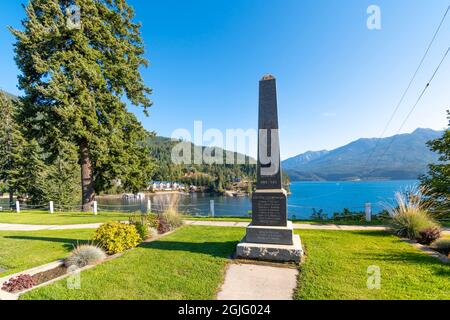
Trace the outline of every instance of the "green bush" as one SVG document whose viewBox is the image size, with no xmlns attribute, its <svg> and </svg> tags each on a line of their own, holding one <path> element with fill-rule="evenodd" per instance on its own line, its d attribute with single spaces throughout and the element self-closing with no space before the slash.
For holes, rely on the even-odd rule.
<svg viewBox="0 0 450 320">
<path fill-rule="evenodd" d="M 132 215 L 129 219 L 129 224 L 135 226 L 139 234 L 142 239 L 146 240 L 152 237 L 152 230 L 157 229 L 158 229 L 158 225 L 159 225 L 157 216 L 153 215 L 146 215 L 139 213 L 138 214 Z"/>
<path fill-rule="evenodd" d="M 100 246 L 105 249 L 108 254 L 112 254 L 121 253 L 127 250 L 135 247 L 143 240 L 140 236 L 135 226 L 133 225 L 125 224 L 117 222 L 112 222 L 103 225 L 98 229 L 96 231 L 93 240 Z"/>
<path fill-rule="evenodd" d="M 78 245 L 72 252 L 71 256 L 68 257 L 64 262 L 66 267 L 69 268 L 73 266 L 80 268 L 90 265 L 94 265 L 99 263 L 105 260 L 106 256 L 105 252 L 99 247 L 91 245 Z"/>
</svg>

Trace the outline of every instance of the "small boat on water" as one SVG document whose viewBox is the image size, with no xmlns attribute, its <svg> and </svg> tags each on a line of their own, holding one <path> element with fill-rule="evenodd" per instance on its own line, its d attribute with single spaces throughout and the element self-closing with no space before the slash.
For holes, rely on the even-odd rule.
<svg viewBox="0 0 450 320">
<path fill-rule="evenodd" d="M 122 197 L 122 199 L 127 200 L 141 200 L 145 199 L 146 195 L 143 193 L 139 193 L 137 194 L 124 194 Z"/>
</svg>

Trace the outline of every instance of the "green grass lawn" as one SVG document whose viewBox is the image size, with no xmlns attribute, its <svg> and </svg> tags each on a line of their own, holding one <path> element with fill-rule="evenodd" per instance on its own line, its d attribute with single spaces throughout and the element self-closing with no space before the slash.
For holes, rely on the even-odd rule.
<svg viewBox="0 0 450 320">
<path fill-rule="evenodd" d="M 94 230 L 68 230 L 66 231 L 44 231 L 22 232 L 0 232 L 0 268 L 6 269 L 6 272 L 0 272 L 0 278 L 11 274 L 35 267 L 67 257 L 75 244 L 88 240 L 92 237 Z"/>
<path fill-rule="evenodd" d="M 115 221 L 128 220 L 129 214 L 123 213 L 117 213 L 101 212 L 96 216 L 92 213 L 57 213 L 51 214 L 47 212 L 27 212 L 25 211 L 20 213 L 10 212 L 0 212 L 0 223 L 40 225 L 57 225 L 80 224 L 100 223 L 110 221 Z"/>
<path fill-rule="evenodd" d="M 167 236 L 156 242 L 150 243 L 128 252 L 123 256 L 81 274 L 81 290 L 69 290 L 64 280 L 43 288 L 38 289 L 21 297 L 25 299 L 71 299 L 132 300 L 149 299 L 153 300 L 166 299 L 176 300 L 180 299 L 214 299 L 217 291 L 223 281 L 225 267 L 229 256 L 244 235 L 244 229 L 240 228 L 189 227 L 185 227 L 171 235 Z"/>
<path fill-rule="evenodd" d="M 383 232 L 305 231 L 300 232 L 303 241 L 306 246 L 307 256 L 306 262 L 302 265 L 298 291 L 295 298 L 300 300 L 309 299 L 313 300 L 330 299 L 383 299 L 450 299 L 450 265 L 444 264 L 394 237 Z M 381 268 L 381 290 L 367 290 L 367 268 L 373 265 Z"/>
<path fill-rule="evenodd" d="M 300 232 L 307 251 L 307 259 L 302 267 L 296 299 L 450 299 L 450 267 L 416 249 L 412 246 L 384 232 L 357 232 L 306 230 Z M 214 299 L 223 279 L 228 256 L 232 253 L 245 232 L 243 228 L 225 228 L 188 226 L 156 242 L 146 244 L 120 257 L 81 274 L 81 290 L 68 290 L 65 280 L 33 291 L 21 297 L 25 299 L 148 299 Z M 367 268 L 373 265 L 379 266 L 381 270 L 381 290 L 367 290 Z"/>
</svg>

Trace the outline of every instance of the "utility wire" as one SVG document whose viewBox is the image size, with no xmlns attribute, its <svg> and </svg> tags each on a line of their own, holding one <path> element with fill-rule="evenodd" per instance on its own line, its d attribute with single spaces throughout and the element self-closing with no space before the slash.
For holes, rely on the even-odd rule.
<svg viewBox="0 0 450 320">
<path fill-rule="evenodd" d="M 366 161 L 364 168 L 367 168 L 368 164 L 370 160 L 374 155 L 379 145 L 380 141 L 385 135 L 394 118 L 403 102 L 412 85 L 426 58 L 446 18 L 450 10 L 450 4 L 446 10 L 428 46 L 424 54 L 407 87 L 403 93 L 400 100 L 396 106 L 380 137 L 376 142 L 376 144 L 374 148 L 369 156 Z"/>
<path fill-rule="evenodd" d="M 417 107 L 419 103 L 430 86 L 432 81 L 433 81 L 438 72 L 450 51 L 450 46 L 445 53 L 439 64 L 428 82 L 425 86 L 414 105 L 412 107 L 408 114 L 402 123 L 399 129 L 396 134 L 391 140 L 388 146 L 380 157 L 378 157 L 377 161 L 373 169 L 369 174 L 374 172 L 377 168 L 382 157 L 383 158 L 384 157 L 392 146 L 396 139 L 398 135 L 401 131 L 409 119 L 410 117 Z"/>
</svg>

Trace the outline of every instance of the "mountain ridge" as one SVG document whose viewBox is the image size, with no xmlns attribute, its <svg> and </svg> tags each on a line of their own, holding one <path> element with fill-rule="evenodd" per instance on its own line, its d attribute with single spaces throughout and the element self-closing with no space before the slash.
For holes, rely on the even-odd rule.
<svg viewBox="0 0 450 320">
<path fill-rule="evenodd" d="M 438 155 L 430 151 L 426 143 L 442 136 L 443 132 L 430 129 L 419 128 L 409 134 L 402 134 L 385 138 L 362 138 L 330 151 L 323 150 L 318 152 L 310 151 L 283 161 L 283 168 L 293 181 L 337 181 L 360 180 L 401 180 L 416 179 L 421 175 L 426 173 L 428 164 L 438 162 Z M 312 156 L 312 160 L 306 160 Z"/>
</svg>

